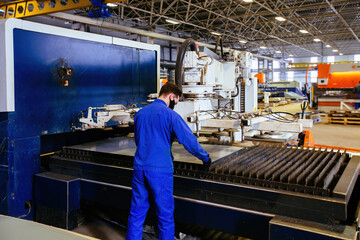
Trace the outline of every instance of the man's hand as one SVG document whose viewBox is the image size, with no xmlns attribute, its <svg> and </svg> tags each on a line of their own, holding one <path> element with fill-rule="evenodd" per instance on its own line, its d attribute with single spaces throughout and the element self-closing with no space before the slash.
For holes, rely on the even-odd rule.
<svg viewBox="0 0 360 240">
<path fill-rule="evenodd" d="M 209 157 L 208 161 L 203 163 L 204 171 L 204 178 L 205 176 L 208 172 L 212 163 L 212 161 L 210 157 Z"/>
</svg>

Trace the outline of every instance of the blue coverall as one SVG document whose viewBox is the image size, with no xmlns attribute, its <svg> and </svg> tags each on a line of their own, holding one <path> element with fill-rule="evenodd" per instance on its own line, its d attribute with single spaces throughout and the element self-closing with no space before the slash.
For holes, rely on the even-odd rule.
<svg viewBox="0 0 360 240">
<path fill-rule="evenodd" d="M 132 194 L 131 207 L 128 222 L 128 229 L 126 239 L 131 240 L 142 240 L 143 226 L 149 206 L 149 197 L 152 197 L 155 203 L 155 209 L 158 221 L 159 235 L 159 240 L 173 240 L 175 231 L 174 217 L 173 178 L 173 157 L 171 151 L 171 146 L 175 136 L 180 144 L 183 144 L 186 150 L 204 162 L 209 161 L 209 154 L 202 148 L 186 123 L 179 114 L 169 108 L 163 100 L 157 99 L 151 104 L 140 110 L 136 115 L 134 121 L 134 127 L 135 141 L 137 147 L 134 160 L 134 170 L 132 184 Z"/>
<path fill-rule="evenodd" d="M 360 108 L 360 103 L 355 103 L 355 108 L 356 110 Z M 360 93 L 357 94 L 357 99 L 359 99 L 360 101 Z"/>
</svg>

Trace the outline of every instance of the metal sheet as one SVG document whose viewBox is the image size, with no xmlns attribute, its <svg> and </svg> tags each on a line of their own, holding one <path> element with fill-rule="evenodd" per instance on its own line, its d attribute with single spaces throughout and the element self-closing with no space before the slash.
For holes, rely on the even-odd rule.
<svg viewBox="0 0 360 240">
<path fill-rule="evenodd" d="M 295 171 L 301 166 L 310 173 L 314 171 L 322 172 L 312 161 L 323 155 L 324 159 L 330 161 L 335 153 L 298 148 L 258 146 L 241 150 L 232 147 L 211 145 L 203 145 L 205 149 L 210 148 L 210 153 L 217 151 L 224 154 L 211 166 L 210 170 L 205 177 L 202 166 L 191 162 L 174 162 L 174 194 L 179 196 L 253 210 L 277 214 L 325 223 L 332 223 L 336 220 L 345 221 L 347 217 L 347 209 L 348 199 L 343 196 L 332 196 L 332 191 L 339 178 L 341 183 L 346 165 L 349 161 L 346 154 L 344 165 L 336 171 L 336 177 L 328 189 L 317 187 L 313 181 L 308 181 L 309 185 L 290 182 L 286 179 L 280 180 L 283 172 L 286 176 L 296 172 L 294 179 L 303 173 Z M 133 139 L 124 139 L 118 138 L 65 148 L 62 152 L 51 158 L 49 165 L 51 171 L 62 174 L 69 174 L 81 178 L 128 186 L 131 184 L 132 164 L 133 157 L 119 152 L 128 152 L 132 149 L 132 156 L 135 149 Z M 358 173 L 358 169 L 353 169 L 354 174 Z M 351 195 L 352 189 L 346 191 Z M 180 145 L 181 151 L 186 152 Z M 178 160 L 182 160 L 181 154 Z M 326 167 L 325 163 L 320 166 Z M 291 172 L 287 172 L 290 168 Z"/>
<path fill-rule="evenodd" d="M 74 149 L 107 153 L 130 156 L 135 156 L 136 147 L 135 142 L 133 138 L 119 137 L 94 142 L 78 145 L 72 146 L 68 148 Z M 201 144 L 205 151 L 209 153 L 211 157 L 213 162 L 214 162 L 230 155 L 242 149 L 241 147 L 225 146 L 221 145 L 217 145 Z M 183 162 L 202 164 L 202 161 L 198 159 L 188 152 L 180 143 L 174 142 L 172 148 L 172 152 L 174 157 L 174 161 Z"/>
<path fill-rule="evenodd" d="M 50 239 L 55 240 L 61 240 L 65 239 L 72 240 L 96 240 L 96 238 L 89 237 L 84 235 L 67 231 L 53 227 L 37 223 L 32 221 L 28 221 L 16 218 L 0 215 L 0 227 L 1 239 L 13 240 L 17 239 L 38 240 L 46 240 Z"/>
</svg>

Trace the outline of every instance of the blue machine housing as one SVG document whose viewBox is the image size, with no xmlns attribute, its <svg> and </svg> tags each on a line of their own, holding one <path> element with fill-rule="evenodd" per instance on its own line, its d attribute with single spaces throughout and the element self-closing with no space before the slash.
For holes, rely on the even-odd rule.
<svg viewBox="0 0 360 240">
<path fill-rule="evenodd" d="M 159 75 L 159 46 L 74 31 L 15 19 L 0 22 L 1 29 L 5 32 L 4 38 L 9 39 L 9 34 L 12 35 L 13 50 L 5 50 L 13 53 L 13 65 L 11 59 L 1 60 L 0 68 L 5 67 L 4 62 L 13 66 L 12 71 L 7 77 L 13 74 L 14 102 L 15 111 L 0 111 L 0 213 L 33 220 L 33 210 L 30 205 L 33 199 L 33 175 L 40 172 L 40 153 L 59 150 L 59 141 L 63 141 L 64 135 L 69 133 L 78 116 L 79 112 L 85 110 L 90 106 L 102 106 L 117 98 L 122 97 L 116 103 L 128 104 L 124 99 L 133 103 L 146 101 L 147 95 L 157 91 Z M 59 79 L 58 70 L 59 62 L 64 61 L 74 70 L 66 87 Z M 3 46 L 4 40 L 0 41 L 0 47 Z M 0 82 L 8 80 L 0 77 Z M 41 142 L 47 135 L 46 142 Z"/>
</svg>

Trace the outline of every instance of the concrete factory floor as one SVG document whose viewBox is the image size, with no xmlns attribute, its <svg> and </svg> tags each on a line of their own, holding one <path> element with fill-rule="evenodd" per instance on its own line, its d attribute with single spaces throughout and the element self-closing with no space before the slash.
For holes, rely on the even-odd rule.
<svg viewBox="0 0 360 240">
<path fill-rule="evenodd" d="M 312 128 L 306 129 L 312 131 L 315 142 L 315 144 L 319 145 L 323 145 L 339 147 L 360 149 L 360 125 L 352 125 L 332 124 L 328 124 L 327 117 L 322 117 L 320 122 L 314 124 Z M 292 103 L 290 104 L 271 108 L 274 111 L 281 111 L 293 113 L 301 112 L 300 103 Z"/>
<path fill-rule="evenodd" d="M 86 217 L 83 223 L 81 223 L 78 227 L 73 230 L 74 232 L 89 236 L 100 239 L 105 240 L 124 240 L 126 235 L 126 231 L 125 229 L 105 221 L 93 216 L 86 216 Z"/>
</svg>

